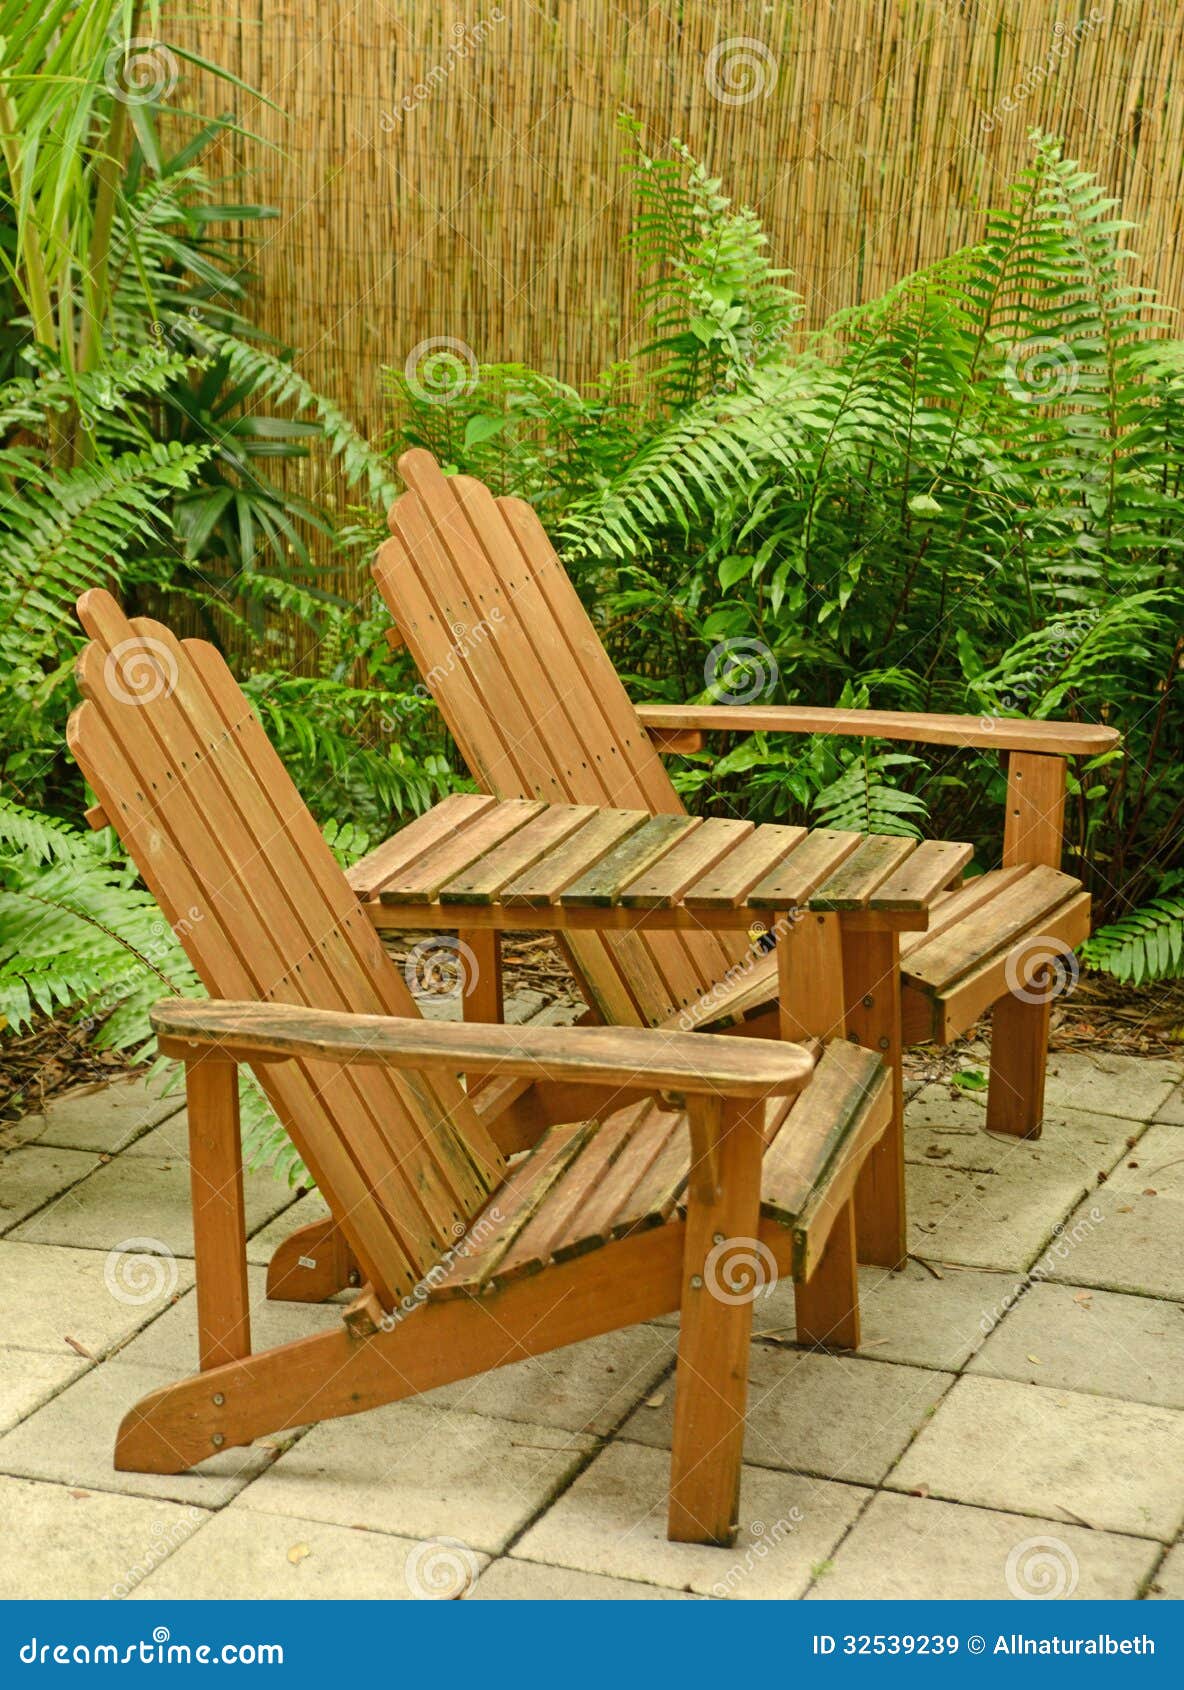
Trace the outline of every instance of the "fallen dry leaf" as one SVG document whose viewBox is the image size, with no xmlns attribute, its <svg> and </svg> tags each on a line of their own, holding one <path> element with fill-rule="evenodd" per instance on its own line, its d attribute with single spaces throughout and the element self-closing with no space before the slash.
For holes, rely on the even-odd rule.
<svg viewBox="0 0 1184 1690">
<path fill-rule="evenodd" d="M 309 1543 L 298 1543 L 289 1548 L 287 1552 L 287 1559 L 292 1565 L 299 1564 L 312 1553 Z"/>
<path fill-rule="evenodd" d="M 666 1402 L 666 1393 L 660 1391 L 644 1399 L 644 1406 L 655 1409 L 660 1408 Z"/>
<path fill-rule="evenodd" d="M 920 1498 L 928 1498 L 930 1495 L 930 1487 L 926 1484 L 922 1484 L 909 1491 L 909 1495 Z"/>
<path fill-rule="evenodd" d="M 87 1348 L 79 1341 L 68 1335 L 64 1335 L 64 1340 L 69 1347 L 78 1355 L 86 1359 L 94 1360 L 95 1358 L 91 1351 Z"/>
<path fill-rule="evenodd" d="M 1027 1360 L 1031 1363 L 1038 1366 L 1043 1365 L 1040 1358 L 1032 1354 L 1027 1354 Z"/>
</svg>

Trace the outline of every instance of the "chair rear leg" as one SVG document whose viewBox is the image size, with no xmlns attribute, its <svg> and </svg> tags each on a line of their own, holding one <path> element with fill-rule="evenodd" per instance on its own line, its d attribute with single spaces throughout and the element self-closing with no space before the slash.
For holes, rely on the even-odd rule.
<svg viewBox="0 0 1184 1690">
<path fill-rule="evenodd" d="M 268 1266 L 267 1295 L 269 1299 L 311 1303 L 326 1301 L 342 1290 L 359 1287 L 362 1276 L 348 1243 L 332 1219 L 326 1219 L 298 1229 L 275 1250 Z"/>
<path fill-rule="evenodd" d="M 986 1128 L 991 1132 L 1032 1139 L 1041 1136 L 1052 992 L 1041 1001 L 1026 1001 L 1010 994 L 995 1004 L 993 1012 Z"/>
<path fill-rule="evenodd" d="M 670 1540 L 728 1546 L 736 1539 L 753 1302 L 777 1272 L 771 1251 L 759 1241 L 760 1184 L 763 1141 L 758 1123 L 738 1106 L 713 1101 L 692 1105 L 692 1170 L 684 1254 L 668 1530 Z"/>
<path fill-rule="evenodd" d="M 849 1199 L 842 1207 L 830 1232 L 821 1260 L 808 1280 L 795 1282 L 796 1335 L 798 1343 L 839 1350 L 857 1350 L 860 1342 L 860 1323 L 854 1202 Z"/>
<path fill-rule="evenodd" d="M 250 1329 L 237 1070 L 235 1064 L 209 1055 L 186 1063 L 186 1089 L 198 1324 L 199 1366 L 204 1371 L 250 1355 Z"/>
</svg>

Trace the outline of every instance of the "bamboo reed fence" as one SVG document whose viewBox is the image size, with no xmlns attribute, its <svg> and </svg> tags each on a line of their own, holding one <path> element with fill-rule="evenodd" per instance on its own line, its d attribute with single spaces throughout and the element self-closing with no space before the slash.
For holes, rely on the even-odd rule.
<svg viewBox="0 0 1184 1690">
<path fill-rule="evenodd" d="M 238 120 L 279 150 L 243 143 L 244 194 L 280 208 L 258 259 L 261 326 L 300 351 L 300 370 L 376 435 L 384 425 L 379 366 L 404 364 L 425 341 L 450 336 L 481 361 L 524 360 L 577 383 L 635 345 L 630 266 L 620 247 L 632 213 L 616 112 L 635 112 L 654 147 L 677 135 L 765 219 L 776 259 L 793 269 L 813 324 L 977 236 L 983 214 L 1027 158 L 1034 125 L 1063 134 L 1071 154 L 1102 173 L 1140 229 L 1134 280 L 1156 288 L 1172 307 L 1184 299 L 1184 7 L 1179 0 L 813 0 L 800 4 L 692 0 L 302 0 L 201 0 L 185 12 L 190 42 L 276 104 L 235 95 Z"/>
</svg>

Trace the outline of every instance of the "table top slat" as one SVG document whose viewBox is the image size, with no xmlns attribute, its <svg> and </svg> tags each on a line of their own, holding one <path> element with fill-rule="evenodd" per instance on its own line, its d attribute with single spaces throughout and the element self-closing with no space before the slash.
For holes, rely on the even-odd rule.
<svg viewBox="0 0 1184 1690">
<path fill-rule="evenodd" d="M 806 828 L 763 823 L 719 863 L 686 889 L 682 902 L 690 909 L 733 909 L 745 903 L 752 888 L 799 846 L 806 836 Z"/>
<path fill-rule="evenodd" d="M 834 873 L 811 893 L 808 900 L 810 909 L 826 911 L 865 910 L 873 893 L 915 850 L 918 842 L 915 838 L 886 835 L 868 835 L 837 868 Z"/>
<path fill-rule="evenodd" d="M 650 816 L 642 827 L 627 836 L 560 894 L 559 901 L 562 906 L 583 907 L 611 907 L 616 904 L 622 888 L 647 870 L 687 835 L 701 828 L 701 819 L 680 815 Z"/>
<path fill-rule="evenodd" d="M 797 850 L 752 888 L 748 900 L 756 908 L 791 909 L 803 904 L 818 886 L 858 849 L 862 836 L 853 832 L 834 830 L 814 830 L 805 837 Z"/>
<path fill-rule="evenodd" d="M 361 858 L 346 871 L 346 878 L 360 900 L 365 902 L 377 896 L 386 883 L 418 861 L 437 845 L 440 836 L 452 827 L 460 831 L 497 804 L 496 799 L 482 794 L 458 793 L 449 796 Z"/>
<path fill-rule="evenodd" d="M 596 863 L 626 837 L 640 828 L 651 818 L 646 811 L 600 810 L 580 829 L 547 855 L 502 888 L 499 901 L 504 905 L 540 907 L 553 904 L 563 890 Z"/>
<path fill-rule="evenodd" d="M 539 814 L 546 807 L 539 801 L 512 800 L 498 803 L 483 812 L 461 830 L 449 829 L 429 851 L 382 887 L 379 898 L 384 903 L 422 904 L 434 902 L 447 882 Z"/>
<path fill-rule="evenodd" d="M 624 907 L 637 909 L 673 907 L 686 889 L 710 870 L 755 830 L 752 822 L 709 817 L 699 828 L 678 840 L 674 847 L 626 885 L 620 896 L 620 902 Z"/>
<path fill-rule="evenodd" d="M 529 869 L 588 823 L 597 812 L 594 806 L 552 805 L 472 863 L 442 888 L 440 898 L 442 904 L 491 904 L 508 884 Z"/>
<path fill-rule="evenodd" d="M 957 877 L 973 858 L 973 846 L 967 843 L 931 840 L 924 842 L 874 890 L 868 902 L 868 909 L 886 911 L 917 911 L 929 908 L 934 898 Z"/>
</svg>

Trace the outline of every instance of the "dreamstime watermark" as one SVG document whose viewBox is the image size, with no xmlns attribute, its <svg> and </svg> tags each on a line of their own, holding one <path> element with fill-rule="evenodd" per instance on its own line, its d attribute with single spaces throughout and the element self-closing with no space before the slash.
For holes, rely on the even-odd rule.
<svg viewBox="0 0 1184 1690">
<path fill-rule="evenodd" d="M 708 653 L 704 667 L 705 684 L 714 701 L 726 705 L 746 705 L 768 695 L 776 686 L 779 670 L 772 650 L 763 641 L 750 637 L 732 637 L 719 642 Z"/>
<path fill-rule="evenodd" d="M 418 1002 L 450 1002 L 470 994 L 479 981 L 480 973 L 478 961 L 471 947 L 458 937 L 433 935 L 418 942 L 409 953 L 404 968 L 404 977 L 411 995 Z"/>
<path fill-rule="evenodd" d="M 505 20 L 505 13 L 499 8 L 494 8 L 489 16 L 471 25 L 458 21 L 452 25 L 452 41 L 443 57 L 412 90 L 397 101 L 393 109 L 382 113 L 379 122 L 384 133 L 391 133 L 404 117 L 421 105 L 446 84 L 457 64 L 463 63 L 475 49 L 482 46 L 495 25 Z"/>
<path fill-rule="evenodd" d="M 759 98 L 768 98 L 776 86 L 779 72 L 778 60 L 767 45 L 756 37 L 731 37 L 715 44 L 707 55 L 705 78 L 709 92 L 721 105 L 744 106 Z"/>
<path fill-rule="evenodd" d="M 1105 20 L 1106 13 L 1099 7 L 1093 7 L 1087 15 L 1079 19 L 1071 28 L 1059 21 L 1053 25 L 1053 41 L 1044 60 L 1029 67 L 1007 95 L 978 120 L 980 129 L 984 134 L 992 133 L 1000 117 L 1011 113 L 1059 71 L 1062 61 Z"/>
<path fill-rule="evenodd" d="M 103 80 L 108 90 L 116 100 L 128 105 L 150 104 L 167 98 L 179 79 L 180 69 L 177 56 L 169 47 L 151 37 L 135 37 L 120 42 L 110 50 L 105 61 Z"/>
<path fill-rule="evenodd" d="M 734 1592 L 785 1538 L 793 1534 L 804 1521 L 804 1513 L 795 1506 L 768 1528 L 762 1520 L 753 1520 L 748 1529 L 751 1540 L 742 1557 L 733 1563 L 712 1588 L 712 1595 L 722 1599 L 731 1596 Z"/>
<path fill-rule="evenodd" d="M 161 1240 L 150 1237 L 131 1237 L 120 1242 L 108 1253 L 104 1265 L 103 1276 L 106 1289 L 115 1300 L 129 1306 L 141 1306 L 173 1295 L 178 1285 L 178 1267 L 173 1251 Z"/>
<path fill-rule="evenodd" d="M 479 368 L 475 353 L 464 341 L 452 336 L 436 336 L 419 342 L 408 355 L 404 365 L 404 376 L 411 393 L 422 402 L 435 405 L 447 405 L 472 392 L 478 380 Z"/>
<path fill-rule="evenodd" d="M 436 688 L 445 681 L 493 634 L 505 616 L 500 607 L 494 605 L 485 617 L 471 627 L 459 622 L 452 624 L 453 643 L 444 659 L 430 668 L 397 708 L 394 714 L 384 714 L 380 720 L 381 729 L 388 734 L 395 732 L 398 716 L 411 714 L 413 700 L 417 703 L 430 703 Z"/>
<path fill-rule="evenodd" d="M 113 1584 L 108 1594 L 108 1599 L 123 1600 L 164 1560 L 190 1538 L 209 1516 L 195 1506 L 189 1506 L 180 1518 L 168 1522 L 161 1520 L 155 1521 L 151 1528 L 152 1541 L 144 1555 L 127 1569 L 122 1579 Z"/>
<path fill-rule="evenodd" d="M 1064 1223 L 1058 1223 L 1054 1228 L 1053 1240 L 1037 1263 L 1002 1296 L 992 1308 L 983 1312 L 979 1322 L 979 1329 L 984 1337 L 989 1336 L 1026 1290 L 1032 1285 L 1050 1278 L 1057 1267 L 1068 1259 L 1075 1248 L 1091 1235 L 1106 1220 L 1103 1212 L 1095 1205 L 1088 1214 L 1075 1221 L 1071 1227 Z"/>
<path fill-rule="evenodd" d="M 1049 1003 L 1074 992 L 1080 976 L 1080 964 L 1075 954 L 1061 941 L 1049 935 L 1034 935 L 1019 941 L 1008 953 L 1005 964 L 1005 981 L 1010 995 L 1022 1003 L 1036 1005 Z"/>
<path fill-rule="evenodd" d="M 1050 336 L 1037 336 L 1015 344 L 1010 348 L 1003 368 L 1003 382 L 1014 399 L 1023 404 L 1049 404 L 1068 397 L 1076 390 L 1080 379 L 1080 365 L 1076 352 L 1067 342 Z"/>
<path fill-rule="evenodd" d="M 151 970 L 169 961 L 172 948 L 166 935 L 182 942 L 204 917 L 196 906 L 191 906 L 177 922 L 168 927 L 161 920 L 155 923 L 148 941 L 137 949 L 138 958 Z M 106 983 L 97 997 L 89 999 L 87 1016 L 77 1024 L 83 1032 L 89 1032 L 133 992 L 144 985 L 144 967 L 128 968 L 113 980 Z"/>
<path fill-rule="evenodd" d="M 494 1205 L 470 1227 L 463 1222 L 457 1222 L 453 1230 L 458 1239 L 401 1300 L 398 1307 L 384 1313 L 379 1324 L 382 1331 L 392 1331 L 404 1319 L 429 1299 L 433 1290 L 447 1278 L 454 1265 L 472 1255 L 501 1224 L 503 1219 L 502 1211 Z"/>
<path fill-rule="evenodd" d="M 778 1277 L 776 1259 L 771 1249 L 761 1240 L 749 1237 L 725 1237 L 717 1235 L 705 1262 L 702 1278 L 703 1285 L 715 1300 L 732 1307 L 753 1302 L 772 1293 Z"/>
<path fill-rule="evenodd" d="M 1052 625 L 1046 631 L 1047 638 L 1040 659 L 1033 662 L 1023 676 L 997 695 L 997 705 L 1005 710 L 1022 710 L 1046 691 L 1046 684 L 1057 679 L 1100 617 L 1097 611 L 1089 611 L 1082 614 L 1071 628 L 1060 622 Z M 992 731 L 1005 717 L 985 716 L 979 719 L 979 726 L 986 731 Z"/>
<path fill-rule="evenodd" d="M 755 969 L 764 956 L 796 926 L 806 912 L 796 906 L 780 913 L 770 927 L 750 930 L 750 945 L 741 959 L 730 965 L 708 990 L 680 1013 L 680 1031 L 689 1032 L 708 1024 L 711 1006 L 718 1005 L 724 1014 L 724 1005 L 735 998 L 736 990 Z"/>
<path fill-rule="evenodd" d="M 480 1568 L 478 1557 L 472 1549 L 461 1541 L 450 1537 L 436 1537 L 421 1542 L 408 1554 L 404 1566 L 404 1576 L 407 1589 L 414 1599 L 455 1600 L 463 1596 L 476 1582 Z"/>
<path fill-rule="evenodd" d="M 116 645 L 106 656 L 103 673 L 105 686 L 110 697 L 121 704 L 144 706 L 172 695 L 180 676 L 177 661 L 172 649 L 163 641 L 150 637 L 138 635 Z"/>
<path fill-rule="evenodd" d="M 1004 1572 L 1006 1585 L 1012 1596 L 1018 1599 L 1064 1599 L 1072 1596 L 1079 1581 L 1079 1564 L 1072 1550 L 1061 1539 L 1051 1536 L 1035 1536 L 1023 1540 L 1014 1546 L 1007 1557 Z"/>
</svg>

